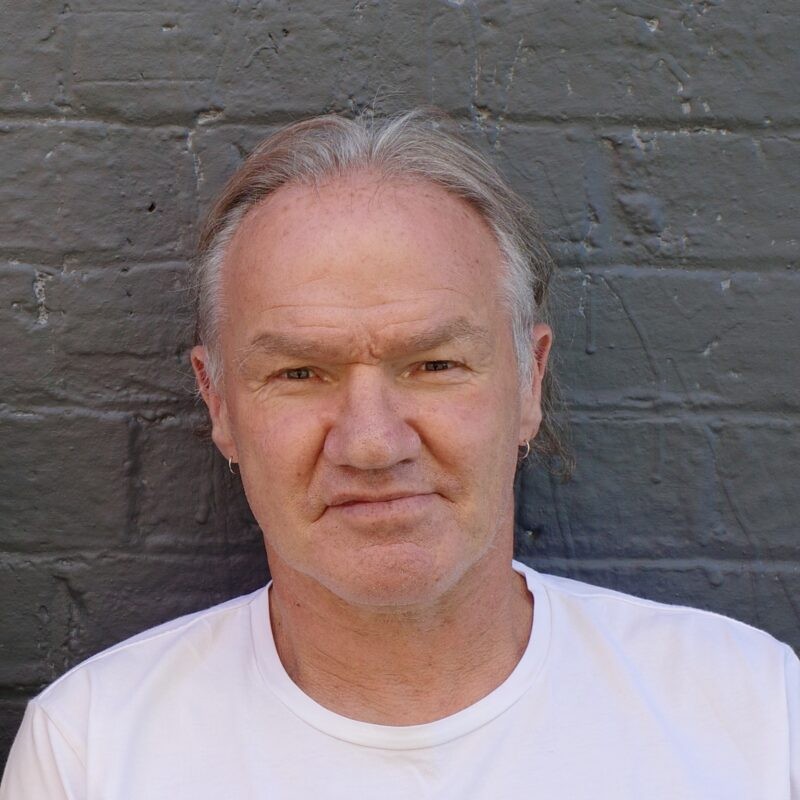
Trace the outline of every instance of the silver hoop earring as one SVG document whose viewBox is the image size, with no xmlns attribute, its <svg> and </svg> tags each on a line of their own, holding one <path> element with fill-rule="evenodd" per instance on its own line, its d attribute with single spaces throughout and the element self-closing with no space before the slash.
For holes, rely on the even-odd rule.
<svg viewBox="0 0 800 800">
<path fill-rule="evenodd" d="M 530 454 L 531 448 L 530 441 L 526 440 L 523 445 L 519 446 L 525 448 L 525 452 L 519 455 L 519 460 L 522 461 L 526 460 Z"/>
<path fill-rule="evenodd" d="M 235 475 L 237 474 L 235 470 L 233 468 L 233 464 L 232 457 L 228 457 L 228 462 L 229 470 L 231 474 Z"/>
</svg>

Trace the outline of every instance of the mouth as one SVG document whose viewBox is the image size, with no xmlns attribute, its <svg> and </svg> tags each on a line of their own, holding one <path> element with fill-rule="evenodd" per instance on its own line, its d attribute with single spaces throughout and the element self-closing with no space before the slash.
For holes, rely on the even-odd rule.
<svg viewBox="0 0 800 800">
<path fill-rule="evenodd" d="M 399 500 L 416 497 L 425 496 L 432 493 L 420 492 L 396 492 L 376 495 L 362 494 L 345 494 L 334 497 L 329 504 L 330 507 L 343 507 L 360 504 L 371 503 L 387 503 Z"/>
<path fill-rule="evenodd" d="M 433 491 L 423 493 L 394 493 L 374 496 L 366 495 L 355 495 L 338 497 L 330 503 L 327 510 L 354 519 L 362 518 L 374 520 L 383 517 L 403 517 L 412 516 L 422 513 L 429 508 L 437 495 Z"/>
</svg>

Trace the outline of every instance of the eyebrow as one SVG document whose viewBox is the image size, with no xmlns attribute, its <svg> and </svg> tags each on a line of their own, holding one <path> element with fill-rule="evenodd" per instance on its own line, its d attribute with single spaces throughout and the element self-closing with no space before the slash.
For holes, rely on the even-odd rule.
<svg viewBox="0 0 800 800">
<path fill-rule="evenodd" d="M 279 331 L 264 331 L 256 336 L 249 345 L 245 346 L 240 352 L 238 363 L 241 370 L 249 356 L 256 354 L 271 356 L 281 356 L 301 359 L 313 357 L 333 361 L 340 353 L 340 349 L 328 340 L 324 332 L 316 336 L 300 336 Z M 476 344 L 486 346 L 490 343 L 490 336 L 487 330 L 470 322 L 466 318 L 458 317 L 443 324 L 413 333 L 389 343 L 387 351 L 421 352 L 432 350 L 445 344 L 452 343 Z"/>
</svg>

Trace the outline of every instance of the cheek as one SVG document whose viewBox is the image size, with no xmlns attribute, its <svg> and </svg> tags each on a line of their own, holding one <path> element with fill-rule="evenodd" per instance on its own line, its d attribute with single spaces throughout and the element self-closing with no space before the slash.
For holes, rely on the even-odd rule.
<svg viewBox="0 0 800 800">
<path fill-rule="evenodd" d="M 447 403 L 441 404 L 429 410 L 429 420 L 432 428 L 443 432 L 449 442 L 469 452 L 480 451 L 483 457 L 493 460 L 493 454 L 501 455 L 511 443 L 512 449 L 516 435 L 516 423 L 519 413 L 518 405 L 512 395 L 504 396 L 500 391 L 481 391 L 462 397 L 449 398 Z"/>
<path fill-rule="evenodd" d="M 508 493 L 508 487 L 512 486 L 517 454 L 517 408 L 513 402 L 505 402 L 500 393 L 483 392 L 478 396 L 453 398 L 446 404 L 429 409 L 424 437 L 427 447 L 439 469 L 445 471 L 444 480 L 466 502 L 466 495 L 472 495 L 474 502 L 492 506 Z"/>
<path fill-rule="evenodd" d="M 307 492 L 307 485 L 322 444 L 323 432 L 317 421 L 319 417 L 297 406 L 243 409 L 236 419 L 235 430 L 242 473 L 249 499 L 253 498 L 258 506 L 260 498 L 293 495 L 304 497 Z"/>
</svg>

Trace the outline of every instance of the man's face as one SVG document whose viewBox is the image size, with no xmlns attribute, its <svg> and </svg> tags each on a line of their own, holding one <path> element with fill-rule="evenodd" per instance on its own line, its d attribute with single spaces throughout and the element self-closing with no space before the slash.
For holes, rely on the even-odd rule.
<svg viewBox="0 0 800 800">
<path fill-rule="evenodd" d="M 546 326 L 536 326 L 537 362 L 533 384 L 520 390 L 508 311 L 501 301 L 502 255 L 486 224 L 469 205 L 428 182 L 388 182 L 362 174 L 330 181 L 317 189 L 287 185 L 248 214 L 234 238 L 223 269 L 220 349 L 225 380 L 218 388 L 205 382 L 203 347 L 194 348 L 193 361 L 212 415 L 214 439 L 224 456 L 237 460 L 248 501 L 264 533 L 273 576 L 294 576 L 321 586 L 350 603 L 372 607 L 401 607 L 434 601 L 478 565 L 510 560 L 513 522 L 513 480 L 519 443 L 534 436 L 539 423 L 539 387 L 551 336 Z"/>
</svg>

